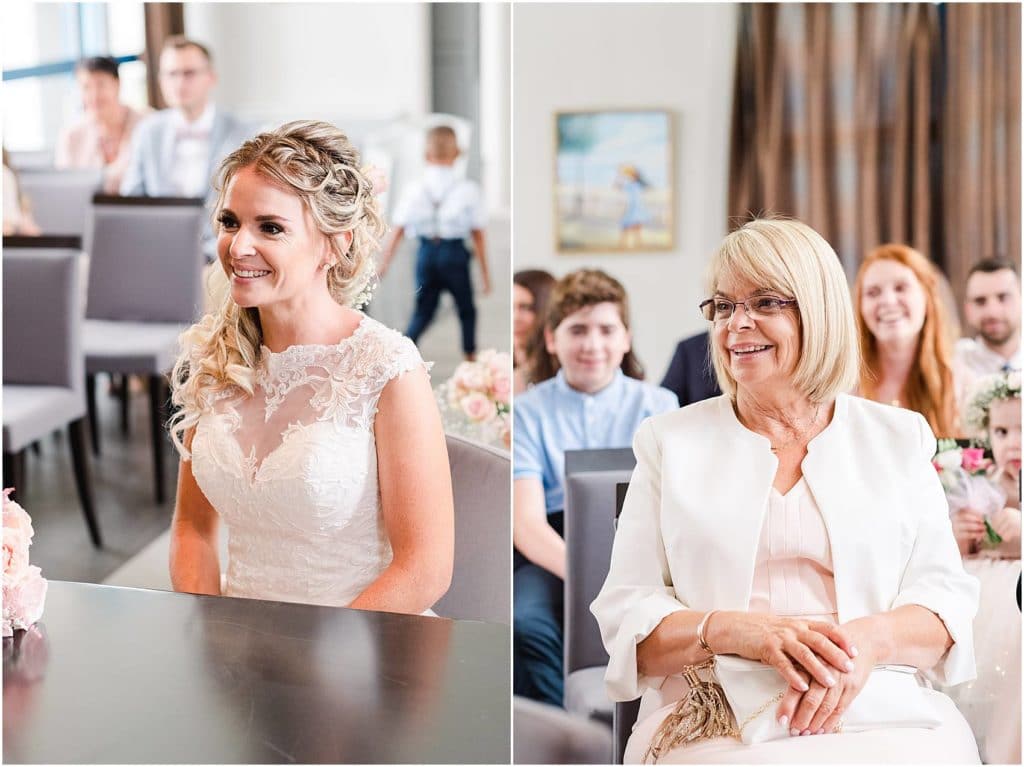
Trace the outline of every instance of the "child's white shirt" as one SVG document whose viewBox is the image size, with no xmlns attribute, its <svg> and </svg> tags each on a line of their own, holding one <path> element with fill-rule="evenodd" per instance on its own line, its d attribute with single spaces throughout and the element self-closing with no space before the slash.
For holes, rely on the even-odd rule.
<svg viewBox="0 0 1024 767">
<path fill-rule="evenodd" d="M 409 184 L 400 197 L 392 218 L 392 223 L 396 226 L 404 227 L 408 236 L 449 239 L 465 239 L 474 230 L 484 229 L 487 221 L 485 208 L 479 186 L 473 181 L 459 177 L 452 166 L 428 165 L 422 177 Z"/>
</svg>

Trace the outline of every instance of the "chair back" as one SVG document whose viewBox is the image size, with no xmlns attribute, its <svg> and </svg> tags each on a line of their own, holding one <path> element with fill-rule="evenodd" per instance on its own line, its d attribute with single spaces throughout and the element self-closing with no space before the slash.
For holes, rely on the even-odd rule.
<svg viewBox="0 0 1024 767">
<path fill-rule="evenodd" d="M 621 702 L 615 702 L 613 710 L 613 748 L 614 764 L 623 764 L 626 745 L 638 718 L 641 699 L 637 698 L 631 701 Z"/>
<path fill-rule="evenodd" d="M 566 451 L 565 504 L 565 536 L 567 555 L 564 608 L 564 647 L 566 676 L 580 669 L 605 665 L 609 662 L 596 620 L 590 612 L 589 606 L 599 592 L 607 576 L 615 530 L 616 494 L 618 484 L 629 480 L 635 465 L 635 458 L 631 449 Z"/>
<path fill-rule="evenodd" d="M 510 457 L 507 452 L 448 433 L 446 439 L 454 495 L 455 529 L 454 571 L 450 588 L 434 607 L 435 612 L 449 618 L 479 620 L 509 625 L 511 620 L 510 587 L 511 559 L 511 526 L 509 509 L 510 487 Z"/>
<path fill-rule="evenodd" d="M 203 200 L 190 198 L 155 198 L 96 195 L 93 200 L 91 256 L 86 313 L 89 319 L 190 324 L 197 319 L 202 309 L 202 272 L 205 260 L 201 250 L 200 239 L 206 216 Z"/>
<path fill-rule="evenodd" d="M 82 314 L 80 280 L 81 238 L 37 238 L 3 237 L 3 270 L 3 384 L 60 386 L 84 393 L 84 355 L 82 345 Z"/>
<path fill-rule="evenodd" d="M 87 232 L 92 197 L 102 185 L 103 173 L 102 169 L 58 170 L 51 168 L 27 168 L 19 171 L 19 182 L 22 193 L 30 200 L 33 216 L 44 234 L 76 235 L 82 238 L 88 252 Z"/>
</svg>

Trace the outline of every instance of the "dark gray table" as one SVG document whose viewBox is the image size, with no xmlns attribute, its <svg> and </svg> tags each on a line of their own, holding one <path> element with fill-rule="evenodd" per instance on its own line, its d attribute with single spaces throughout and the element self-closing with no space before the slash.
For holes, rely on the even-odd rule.
<svg viewBox="0 0 1024 767">
<path fill-rule="evenodd" d="M 14 763 L 510 763 L 510 628 L 499 625 L 252 600 L 51 581 L 43 619 L 34 631 L 3 641 L 3 761 Z"/>
</svg>

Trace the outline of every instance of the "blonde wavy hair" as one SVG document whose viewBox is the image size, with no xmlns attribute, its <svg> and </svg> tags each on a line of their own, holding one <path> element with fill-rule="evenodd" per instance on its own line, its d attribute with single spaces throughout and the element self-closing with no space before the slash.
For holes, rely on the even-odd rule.
<svg viewBox="0 0 1024 767">
<path fill-rule="evenodd" d="M 948 437 L 957 435 L 959 428 L 953 374 L 953 354 L 948 332 L 946 310 L 941 295 L 941 274 L 936 266 L 917 250 L 903 244 L 884 244 L 869 252 L 860 265 L 854 285 L 854 292 L 857 309 L 856 316 L 863 364 L 859 382 L 859 394 L 869 399 L 875 399 L 878 381 L 879 355 L 878 344 L 863 318 L 860 309 L 863 297 L 864 277 L 869 267 L 878 261 L 890 260 L 910 268 L 923 289 L 926 299 L 926 311 L 924 323 L 919 335 L 916 358 L 905 385 L 906 401 L 902 405 L 923 415 L 937 436 Z"/>
<path fill-rule="evenodd" d="M 218 195 L 214 209 L 214 231 L 220 232 L 219 218 L 230 182 L 239 171 L 248 167 L 301 199 L 320 232 L 328 238 L 336 260 L 327 273 L 327 285 L 332 298 L 342 306 L 364 304 L 376 275 L 374 257 L 386 229 L 370 178 L 360 167 L 360 156 L 345 134 L 329 123 L 316 121 L 294 121 L 248 140 L 223 160 L 213 181 Z M 180 454 L 187 459 L 191 456 L 185 444 L 186 436 L 217 398 L 239 388 L 251 396 L 263 338 L 258 309 L 239 307 L 228 291 L 219 309 L 185 331 L 179 339 L 180 353 L 172 373 L 172 403 L 176 410 L 170 421 L 170 435 Z"/>
</svg>

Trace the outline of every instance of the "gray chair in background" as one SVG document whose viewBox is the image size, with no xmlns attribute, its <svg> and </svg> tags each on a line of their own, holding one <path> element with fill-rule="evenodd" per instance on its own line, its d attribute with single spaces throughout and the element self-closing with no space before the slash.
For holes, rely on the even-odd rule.
<svg viewBox="0 0 1024 767">
<path fill-rule="evenodd" d="M 94 195 L 101 187 L 103 180 L 103 169 L 73 170 L 58 170 L 51 168 L 33 168 L 19 171 L 19 180 L 22 192 L 30 201 L 34 218 L 44 234 L 76 235 L 82 237 L 85 251 L 89 252 L 88 226 L 91 203 Z"/>
<path fill-rule="evenodd" d="M 52 149 L 45 149 L 41 150 L 12 150 L 8 152 L 11 167 L 19 173 L 34 170 L 52 170 L 54 166 L 54 153 Z"/>
<path fill-rule="evenodd" d="M 564 608 L 565 709 L 611 724 L 613 706 L 604 689 L 604 675 L 608 660 L 597 623 L 589 609 L 590 604 L 600 591 L 608 572 L 615 529 L 616 485 L 629 480 L 635 463 L 632 449 L 566 451 L 565 502 L 565 536 L 567 555 Z"/>
<path fill-rule="evenodd" d="M 449 590 L 434 607 L 435 612 L 446 617 L 510 624 L 511 541 L 509 500 L 510 496 L 510 457 L 507 452 L 448 433 L 446 440 L 453 486 L 455 518 L 455 550 L 453 578 Z"/>
<path fill-rule="evenodd" d="M 528 699 L 520 696 L 515 696 L 513 706 L 513 764 L 610 764 L 612 757 L 612 738 L 608 728 L 578 716 L 573 715 L 560 708 Z"/>
<path fill-rule="evenodd" d="M 25 501 L 25 449 L 57 429 L 67 427 L 75 482 L 91 539 L 96 548 L 103 544 L 94 509 L 88 463 L 85 393 L 83 387 L 82 313 L 80 281 L 80 238 L 3 238 L 3 461 L 4 485 L 14 485 L 16 498 Z"/>
<path fill-rule="evenodd" d="M 148 380 L 155 494 L 158 504 L 166 501 L 163 460 L 167 415 L 167 376 L 176 360 L 179 334 L 198 318 L 202 305 L 202 270 L 205 263 L 199 240 L 207 216 L 202 199 L 95 196 L 91 221 L 92 247 L 84 339 L 86 359 L 87 391 L 94 452 L 100 453 L 95 398 L 97 373 L 145 376 Z"/>
</svg>

